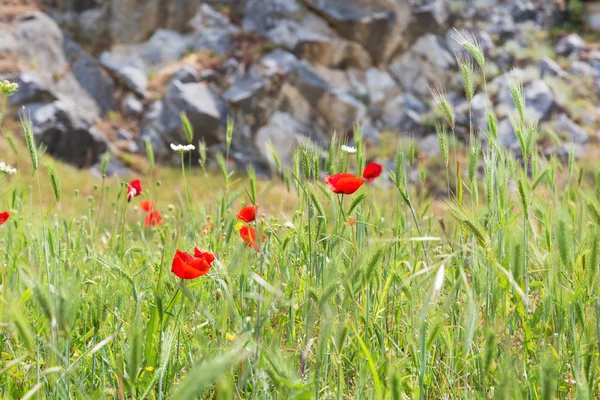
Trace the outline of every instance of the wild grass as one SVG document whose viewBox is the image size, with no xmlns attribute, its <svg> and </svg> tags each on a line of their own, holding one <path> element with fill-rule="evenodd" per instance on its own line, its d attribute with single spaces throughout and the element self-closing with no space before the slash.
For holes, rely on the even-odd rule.
<svg viewBox="0 0 600 400">
<path fill-rule="evenodd" d="M 0 184 L 0 210 L 10 210 L 10 219 L 0 227 L 0 319 L 2 326 L 0 348 L 0 397 L 5 398 L 129 398 L 133 399 L 256 398 L 394 399 L 415 398 L 590 398 L 598 392 L 599 318 L 599 288 L 600 188 L 585 180 L 572 151 L 567 166 L 541 156 L 536 147 L 536 123 L 517 112 L 514 117 L 524 158 L 507 151 L 497 143 L 491 109 L 488 127 L 472 127 L 473 135 L 486 140 L 467 144 L 467 161 L 461 164 L 456 142 L 446 137 L 454 122 L 452 106 L 443 96 L 439 97 L 444 117 L 439 130 L 445 172 L 433 177 L 448 188 L 449 198 L 442 202 L 423 195 L 412 177 L 416 166 L 415 146 L 398 146 L 394 166 L 352 195 L 335 195 L 323 184 L 323 175 L 354 171 L 359 175 L 367 159 L 359 128 L 355 132 L 356 154 L 342 153 L 337 139 L 326 157 L 312 148 L 299 148 L 291 166 L 280 166 L 281 183 L 257 182 L 251 169 L 246 179 L 231 174 L 224 155 L 220 157 L 220 175 L 205 174 L 202 168 L 190 169 L 182 155 L 182 172 L 153 167 L 153 176 L 141 176 L 143 193 L 128 204 L 126 186 L 117 179 L 91 181 L 88 174 L 65 180 L 67 166 L 58 163 L 48 171 L 36 165 L 48 162 L 34 146 L 2 152 L 19 170 Z M 216 261 L 208 274 L 186 282 L 169 272 L 176 249 L 191 251 L 195 246 L 215 253 Z M 259 218 L 250 224 L 257 230 L 258 251 L 246 245 L 237 234 L 240 203 L 259 203 Z M 153 200 L 164 217 L 160 227 L 143 227 L 143 214 L 136 209 L 140 199 Z M 486 67 L 475 42 L 461 35 L 480 69 Z M 523 95 L 515 85 L 517 107 Z"/>
</svg>

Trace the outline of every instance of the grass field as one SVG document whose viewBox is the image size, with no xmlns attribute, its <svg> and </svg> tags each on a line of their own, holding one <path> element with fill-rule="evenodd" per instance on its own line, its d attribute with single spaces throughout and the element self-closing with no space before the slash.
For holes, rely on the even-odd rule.
<svg viewBox="0 0 600 400">
<path fill-rule="evenodd" d="M 222 161 L 220 172 L 204 173 L 201 168 L 161 169 L 140 176 L 142 192 L 132 190 L 118 179 L 97 180 L 39 155 L 25 122 L 25 146 L 1 139 L 2 160 L 17 167 L 16 175 L 0 175 L 0 212 L 7 210 L 11 216 L 0 227 L 1 293 L 0 398 L 99 399 L 289 398 L 362 399 L 498 398 L 511 399 L 593 398 L 599 393 L 600 311 L 599 293 L 600 183 L 587 182 L 572 150 L 564 166 L 555 156 L 545 160 L 536 150 L 536 128 L 526 118 L 521 86 L 512 84 L 516 130 L 521 149 L 520 158 L 498 146 L 493 115 L 488 127 L 474 127 L 463 164 L 451 139 L 454 126 L 452 107 L 441 92 L 436 99 L 445 118 L 438 131 L 445 172 L 432 177 L 452 194 L 446 199 L 433 199 L 408 172 L 414 169 L 415 151 L 410 145 L 397 148 L 395 167 L 351 194 L 334 194 L 322 177 L 348 171 L 360 176 L 367 161 L 359 128 L 355 133 L 356 154 L 342 151 L 335 139 L 325 158 L 311 148 L 299 148 L 291 168 L 281 167 L 281 182 L 256 182 L 251 169 L 246 177 L 233 176 Z M 156 202 L 149 210 L 161 212 L 160 225 L 144 226 L 143 200 Z M 235 216 L 243 206 L 259 204 L 257 218 L 244 223 Z M 476 90 L 472 63 L 464 72 L 467 98 Z M 194 279 L 180 279 L 175 272 L 183 265 L 188 273 L 200 264 L 204 270 Z M 200 254 L 192 261 L 177 251 L 193 253 L 195 247 L 215 254 L 214 262 Z M 480 67 L 485 62 L 475 43 L 463 42 Z M 475 139 L 476 128 L 485 136 L 485 146 Z M 248 234 L 250 228 L 257 230 L 254 242 Z"/>
</svg>

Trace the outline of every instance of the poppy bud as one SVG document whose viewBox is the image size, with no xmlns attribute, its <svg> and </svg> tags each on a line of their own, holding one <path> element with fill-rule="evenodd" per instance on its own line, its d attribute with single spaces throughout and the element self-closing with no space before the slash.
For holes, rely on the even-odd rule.
<svg viewBox="0 0 600 400">
<path fill-rule="evenodd" d="M 222 295 L 222 290 L 219 288 L 218 287 L 215 293 L 215 296 L 216 300 L 220 300 L 220 299 Z"/>
</svg>

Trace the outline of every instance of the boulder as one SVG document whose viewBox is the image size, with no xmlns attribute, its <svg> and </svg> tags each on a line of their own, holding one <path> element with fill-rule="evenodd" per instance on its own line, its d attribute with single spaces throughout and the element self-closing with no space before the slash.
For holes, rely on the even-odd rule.
<svg viewBox="0 0 600 400">
<path fill-rule="evenodd" d="M 194 66 L 189 64 L 185 64 L 176 70 L 175 73 L 171 76 L 170 80 L 171 82 L 176 81 L 183 83 L 195 83 L 200 81 L 200 75 L 198 71 Z"/>
<path fill-rule="evenodd" d="M 375 68 L 371 68 L 366 71 L 366 87 L 369 98 L 369 104 L 379 104 L 386 101 L 399 93 L 401 89 L 398 84 L 388 72 L 386 71 Z"/>
<path fill-rule="evenodd" d="M 224 103 L 210 89 L 205 83 L 190 83 L 186 84 L 175 82 L 168 89 L 165 99 L 167 106 L 177 111 L 177 114 L 185 112 L 194 130 L 195 135 L 194 142 L 202 139 L 209 145 L 220 142 L 222 138 L 222 127 L 227 113 L 227 109 Z M 179 143 L 185 139 L 180 129 Z"/>
<path fill-rule="evenodd" d="M 554 52 L 558 55 L 564 56 L 568 56 L 573 53 L 578 53 L 584 50 L 586 45 L 585 41 L 578 35 L 574 33 L 572 33 L 560 39 L 556 44 L 554 48 Z"/>
<path fill-rule="evenodd" d="M 367 110 L 366 106 L 354 97 L 345 93 L 338 93 L 334 91 L 329 91 L 322 97 L 317 106 L 317 111 L 319 115 L 325 123 L 324 130 L 330 137 L 335 132 L 346 134 L 352 131 L 353 126 L 357 123 L 365 119 L 367 115 Z"/>
<path fill-rule="evenodd" d="M 321 99 L 330 88 L 329 84 L 320 76 L 310 64 L 300 61 L 296 56 L 291 53 L 281 49 L 277 49 L 263 57 L 260 63 L 264 68 L 264 72 L 265 76 L 270 77 L 275 75 L 284 76 L 289 84 L 297 88 L 299 92 L 303 94 L 304 98 L 308 100 L 313 107 L 317 105 Z"/>
<path fill-rule="evenodd" d="M 95 101 L 101 112 L 103 114 L 114 108 L 113 94 L 115 89 L 112 79 L 103 71 L 98 62 L 86 53 L 70 38 L 65 38 L 63 45 L 64 54 L 70 66 L 71 72 L 83 90 L 85 90 L 91 98 Z"/>
<path fill-rule="evenodd" d="M 48 147 L 48 153 L 79 167 L 89 166 L 96 162 L 98 155 L 106 149 L 106 141 L 102 134 L 92 127 L 103 112 L 111 107 L 112 93 L 110 81 L 90 58 L 73 42 L 66 38 L 56 23 L 45 14 L 35 12 L 21 15 L 16 18 L 12 27 L 4 31 L 0 26 L 0 52 L 23 61 L 26 66 L 21 74 L 16 76 L 16 81 L 23 86 L 10 100 L 12 106 L 25 106 L 25 113 L 31 116 L 36 139 Z"/>
<path fill-rule="evenodd" d="M 549 86 L 543 80 L 537 80 L 525 86 L 524 90 L 525 92 L 525 97 L 526 113 L 528 117 L 532 119 L 532 122 L 539 121 L 543 121 L 549 118 L 551 112 L 555 105 L 555 98 Z"/>
<path fill-rule="evenodd" d="M 141 70 L 147 74 L 167 65 L 177 61 L 191 48 L 191 39 L 187 36 L 174 31 L 159 29 L 154 33 L 150 39 L 144 42 L 133 44 L 117 44 L 108 51 L 101 54 L 100 61 L 104 67 L 112 71 L 118 71 L 125 67 L 133 67 Z"/>
<path fill-rule="evenodd" d="M 251 0 L 247 3 L 244 21 L 244 29 L 256 32 L 292 52 L 304 60 L 329 67 L 344 68 L 349 67 L 368 68 L 373 62 L 368 51 L 360 43 L 342 38 L 325 20 L 296 1 L 266 0 Z"/>
<path fill-rule="evenodd" d="M 445 0 L 434 0 L 423 4 L 413 5 L 411 8 L 411 20 L 407 32 L 413 37 L 418 37 L 428 33 L 432 33 L 440 36 L 446 29 L 449 16 L 449 3 Z"/>
<path fill-rule="evenodd" d="M 543 56 L 540 60 L 539 64 L 541 76 L 542 78 L 547 75 L 551 76 L 555 76 L 561 78 L 565 78 L 567 75 L 565 71 L 553 60 L 547 56 Z"/>
<path fill-rule="evenodd" d="M 116 80 L 133 92 L 142 97 L 146 97 L 147 95 L 148 77 L 146 72 L 141 68 L 128 64 L 122 64 L 113 58 L 111 53 L 104 52 L 99 59 L 101 64 L 108 70 L 109 70 Z"/>
<path fill-rule="evenodd" d="M 133 172 L 114 157 L 111 157 L 107 166 L 106 171 L 106 177 L 116 176 L 121 177 L 132 176 Z M 101 166 L 102 162 L 100 162 L 91 167 L 91 175 L 98 179 L 102 178 L 101 170 Z"/>
<path fill-rule="evenodd" d="M 190 39 L 191 48 L 196 51 L 201 50 L 209 50 L 218 54 L 224 54 L 233 49 L 232 48 L 231 36 L 239 32 L 239 28 L 229 22 L 229 18 L 223 14 L 218 12 L 208 4 L 201 4 L 196 14 L 189 23 L 188 26 L 195 32 Z"/>
<path fill-rule="evenodd" d="M 328 67 L 341 68 L 354 67 L 364 69 L 372 65 L 373 61 L 371 57 L 364 47 L 356 42 L 341 39 L 332 29 L 330 29 L 326 22 L 313 14 L 307 14 L 299 24 L 287 24 L 289 28 L 294 30 L 293 35 L 295 42 L 289 48 L 300 58 L 315 64 L 320 64 Z M 279 33 L 275 30 L 274 35 Z"/>
<path fill-rule="evenodd" d="M 223 142 L 224 138 L 224 124 L 227 110 L 225 105 L 205 83 L 182 83 L 175 81 L 169 87 L 163 101 L 157 101 L 150 103 L 142 117 L 141 128 L 141 139 L 150 141 L 154 147 L 157 158 L 167 161 L 175 159 L 176 154 L 170 150 L 169 146 L 172 142 L 176 144 L 186 142 L 180 115 L 181 112 L 185 112 L 194 130 L 194 145 L 201 139 L 209 146 Z"/>
<path fill-rule="evenodd" d="M 121 103 L 121 109 L 123 113 L 126 117 L 138 117 L 142 114 L 143 110 L 143 103 L 137 98 L 135 94 L 131 93 L 124 97 Z"/>
<path fill-rule="evenodd" d="M 456 63 L 454 56 L 450 53 L 442 39 L 434 35 L 429 34 L 420 38 L 409 51 L 402 54 L 396 58 L 390 63 L 389 68 L 390 73 L 398 80 L 403 88 L 411 93 L 424 97 L 430 97 L 430 87 L 450 80 L 452 70 L 455 69 Z"/>
<path fill-rule="evenodd" d="M 298 144 L 303 141 L 308 142 L 308 139 L 313 135 L 310 128 L 293 117 L 291 114 L 283 112 L 276 112 L 270 118 L 268 124 L 260 128 L 256 133 L 255 142 L 263 157 L 269 160 L 274 166 L 274 158 L 272 152 L 274 150 L 284 166 L 291 166 L 294 151 Z"/>
<path fill-rule="evenodd" d="M 99 160 L 100 155 L 107 150 L 107 141 L 102 132 L 88 124 L 85 120 L 81 120 L 66 103 L 58 100 L 48 104 L 34 103 L 25 106 L 22 112 L 31 118 L 34 135 L 37 143 L 46 145 L 48 154 L 73 164 L 80 168 L 91 166 Z"/>
<path fill-rule="evenodd" d="M 16 78 L 11 80 L 19 85 L 18 90 L 13 95 L 8 98 L 8 105 L 15 107 L 22 106 L 29 103 L 43 103 L 55 101 L 56 97 L 51 88 L 43 83 L 36 75 L 26 72 Z"/>
<path fill-rule="evenodd" d="M 422 115 L 428 111 L 427 106 L 410 93 L 402 93 L 390 101 L 385 104 L 382 116 L 382 121 L 387 127 L 401 132 L 420 133 L 421 121 Z"/>
<path fill-rule="evenodd" d="M 400 0 L 395 8 L 393 3 L 382 0 L 367 1 L 363 0 L 303 0 L 305 4 L 317 13 L 325 18 L 343 38 L 360 43 L 369 52 L 377 64 L 386 58 L 391 40 L 399 39 L 396 30 L 400 24 L 404 28 L 408 23 L 409 10 L 407 1 Z M 398 13 L 398 8 L 404 6 L 405 15 Z"/>
<path fill-rule="evenodd" d="M 554 127 L 557 133 L 562 137 L 564 137 L 567 142 L 571 143 L 580 144 L 584 144 L 588 142 L 590 138 L 586 131 L 584 130 L 574 122 L 565 114 L 561 113 L 555 121 L 554 119 Z"/>
<path fill-rule="evenodd" d="M 200 2 L 199 0 L 180 0 L 176 2 L 166 2 L 159 0 L 111 0 L 108 4 L 108 25 L 111 36 L 123 43 L 132 42 L 140 42 L 149 36 L 159 28 L 169 29 L 181 31 L 185 29 L 187 23 L 194 15 Z"/>
</svg>

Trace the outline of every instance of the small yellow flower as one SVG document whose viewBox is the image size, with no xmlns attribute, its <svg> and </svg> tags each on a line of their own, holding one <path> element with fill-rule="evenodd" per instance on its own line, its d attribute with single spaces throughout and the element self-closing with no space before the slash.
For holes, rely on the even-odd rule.
<svg viewBox="0 0 600 400">
<path fill-rule="evenodd" d="M 155 369 L 151 366 L 148 366 L 144 369 L 148 372 L 153 372 L 154 370 Z"/>
<path fill-rule="evenodd" d="M 228 333 L 227 333 L 225 337 L 227 341 L 233 341 L 235 339 L 235 335 Z"/>
<path fill-rule="evenodd" d="M 240 222 L 235 225 L 235 230 L 239 232 L 244 225 L 245 225 L 244 222 Z"/>
</svg>

